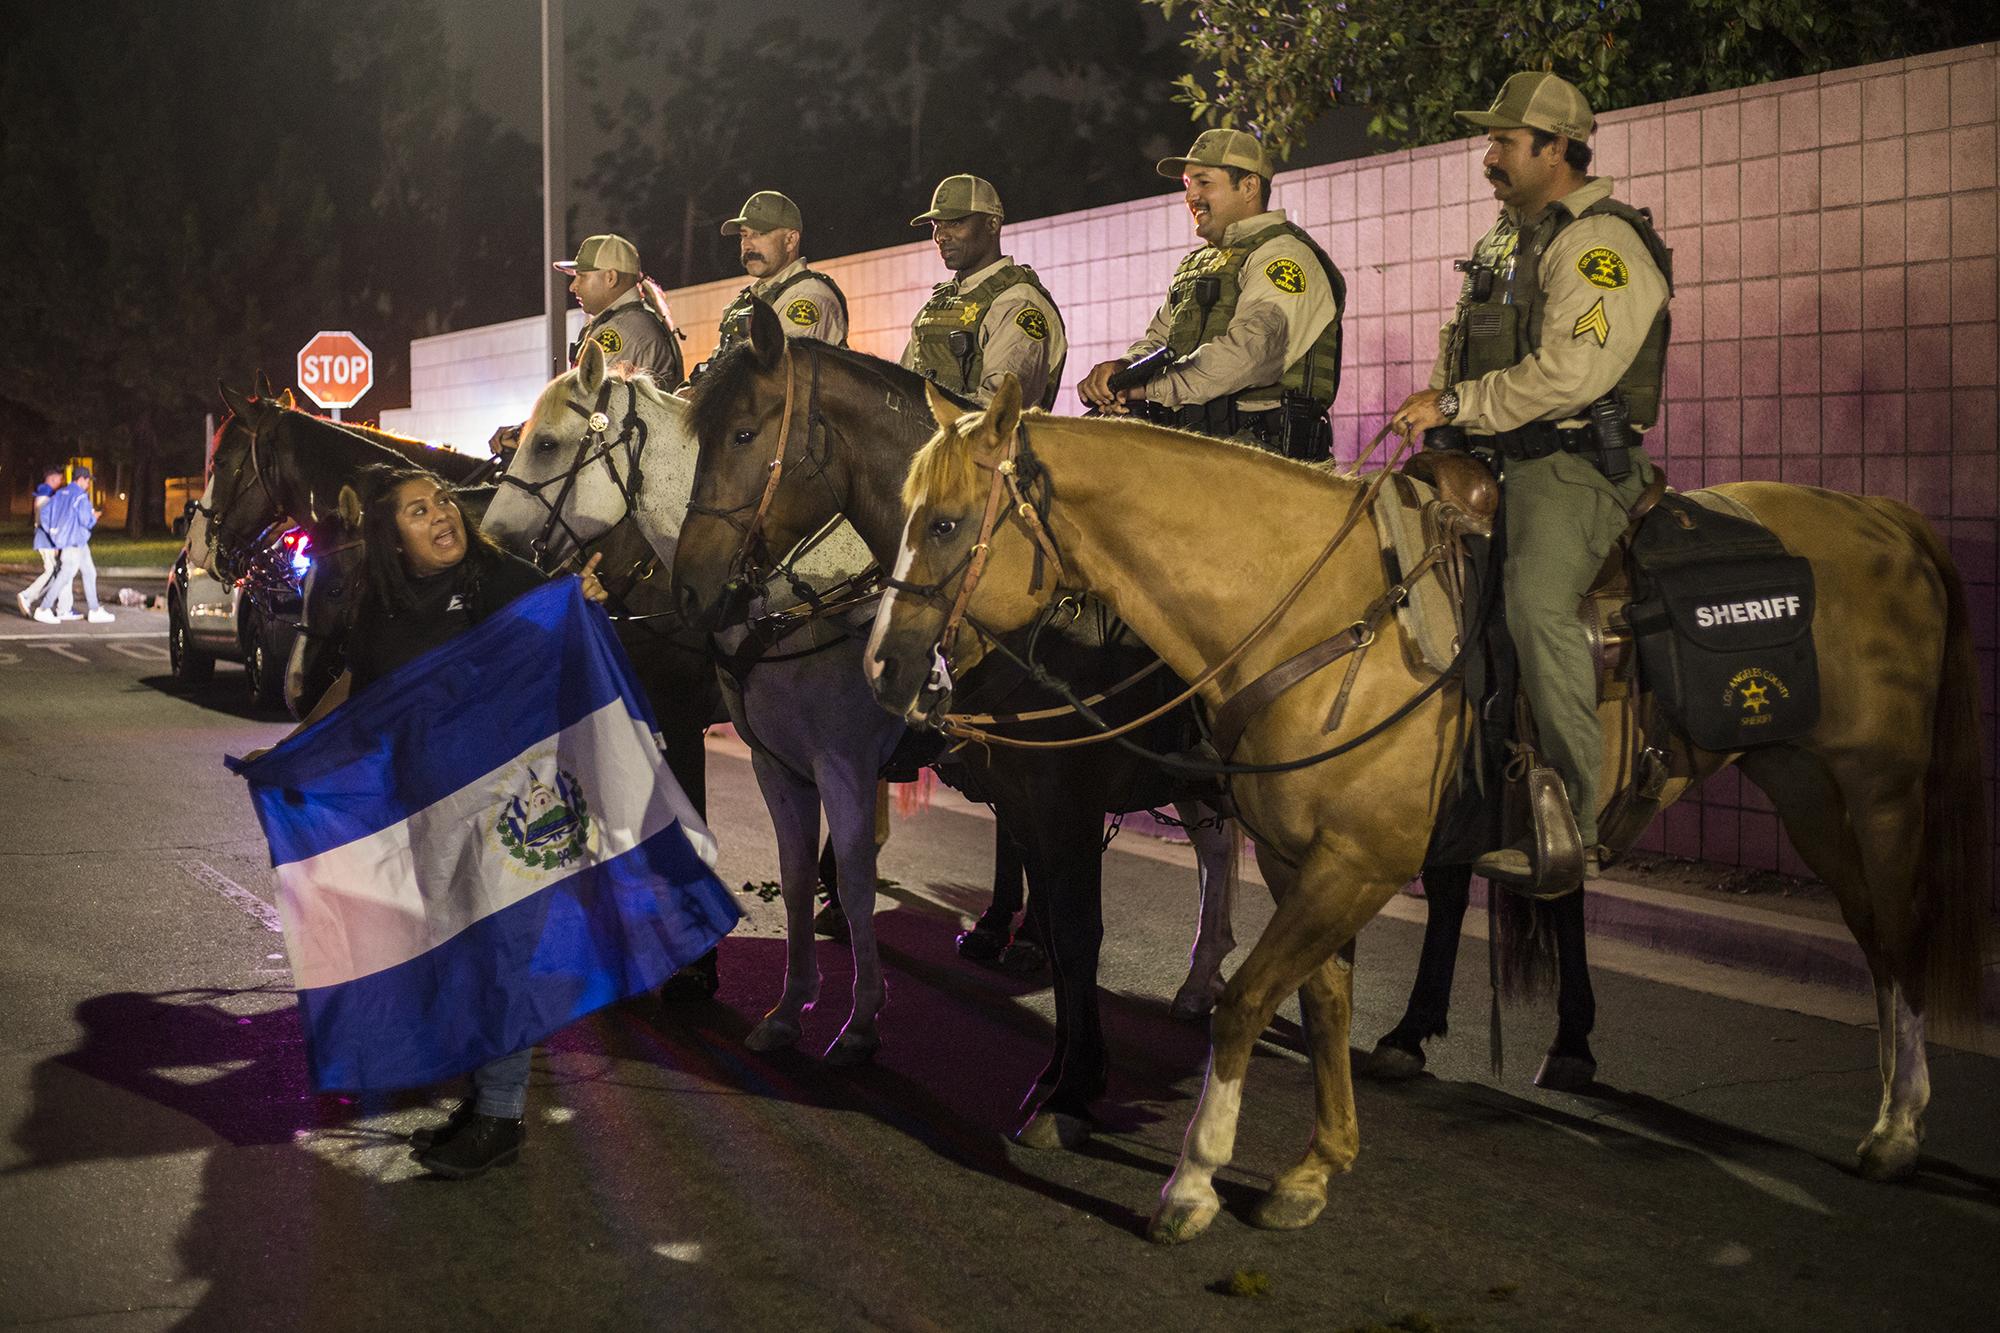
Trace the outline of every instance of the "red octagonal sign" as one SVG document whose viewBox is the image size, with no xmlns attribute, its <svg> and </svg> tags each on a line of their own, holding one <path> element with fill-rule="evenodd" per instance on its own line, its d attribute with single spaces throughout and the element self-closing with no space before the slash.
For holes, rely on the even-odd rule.
<svg viewBox="0 0 2000 1333">
<path fill-rule="evenodd" d="M 321 331 L 299 350 L 297 358 L 297 382 L 300 389 L 320 408 L 340 409 L 352 406 L 372 387 L 372 353 L 353 333 L 344 331 Z"/>
</svg>

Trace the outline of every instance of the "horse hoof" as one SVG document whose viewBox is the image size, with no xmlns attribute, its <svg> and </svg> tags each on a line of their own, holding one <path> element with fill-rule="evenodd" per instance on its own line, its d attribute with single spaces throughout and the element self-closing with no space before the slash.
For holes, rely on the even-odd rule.
<svg viewBox="0 0 2000 1333">
<path fill-rule="evenodd" d="M 1008 943 L 1006 935 L 1000 931 L 987 929 L 982 923 L 956 936 L 956 950 L 960 957 L 973 962 L 990 963 L 998 959 Z"/>
<path fill-rule="evenodd" d="M 744 1039 L 745 1048 L 757 1053 L 767 1053 L 792 1047 L 802 1038 L 802 1028 L 796 1023 L 765 1018 Z"/>
<path fill-rule="evenodd" d="M 1048 965 L 1046 953 L 1039 945 L 1031 941 L 1017 939 L 1000 952 L 997 961 L 1000 968 L 1011 975 L 1026 977 L 1041 975 L 1047 971 Z"/>
<path fill-rule="evenodd" d="M 1877 1182 L 1893 1182 L 1910 1176 L 1915 1170 L 1919 1146 L 1913 1137 L 1871 1133 L 1857 1148 L 1857 1164 L 1860 1175 L 1865 1179 Z"/>
<path fill-rule="evenodd" d="M 1262 1197 L 1253 1210 L 1251 1220 L 1258 1228 L 1276 1230 L 1295 1230 L 1309 1226 L 1319 1217 L 1326 1205 L 1326 1197 L 1323 1191 L 1316 1193 L 1303 1191 L 1274 1189 Z"/>
<path fill-rule="evenodd" d="M 846 916 L 836 899 L 826 903 L 813 918 L 814 935 L 838 941 L 847 941 L 851 936 Z"/>
<path fill-rule="evenodd" d="M 1594 1059 L 1549 1053 L 1543 1060 L 1533 1080 L 1536 1086 L 1549 1090 L 1570 1092 L 1585 1088 L 1594 1082 L 1597 1069 Z"/>
<path fill-rule="evenodd" d="M 1203 984 L 1197 985 L 1191 983 L 1182 987 L 1170 1005 L 1170 1017 L 1181 1021 L 1198 1022 L 1206 1019 L 1214 1009 L 1220 989 Z"/>
<path fill-rule="evenodd" d="M 1089 1140 L 1092 1131 L 1089 1122 L 1081 1117 L 1055 1112 L 1037 1112 L 1013 1134 L 1013 1141 L 1023 1147 L 1037 1151 L 1074 1150 Z"/>
<path fill-rule="evenodd" d="M 855 1035 L 843 1032 L 826 1051 L 823 1062 L 833 1068 L 855 1068 L 872 1062 L 881 1046 L 880 1034 Z"/>
<path fill-rule="evenodd" d="M 1391 1043 L 1385 1038 L 1378 1043 L 1364 1064 L 1362 1071 L 1366 1077 L 1380 1081 L 1401 1081 L 1415 1078 L 1425 1069 L 1426 1057 L 1421 1048 L 1413 1051 Z"/>
<path fill-rule="evenodd" d="M 1164 1200 L 1149 1222 L 1146 1236 L 1154 1243 L 1164 1245 L 1180 1244 L 1192 1240 L 1205 1232 L 1219 1211 L 1219 1201 L 1211 1193 L 1211 1198 L 1195 1202 Z"/>
</svg>

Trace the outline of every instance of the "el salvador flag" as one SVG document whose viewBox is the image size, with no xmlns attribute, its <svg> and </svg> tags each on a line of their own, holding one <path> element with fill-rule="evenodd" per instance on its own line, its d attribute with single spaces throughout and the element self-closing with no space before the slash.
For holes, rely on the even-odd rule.
<svg viewBox="0 0 2000 1333">
<path fill-rule="evenodd" d="M 389 674 L 320 721 L 253 762 L 228 761 L 247 781 L 277 869 L 278 904 L 301 1006 L 310 1076 L 316 1089 L 383 1090 L 430 1084 L 536 1043 L 585 1014 L 652 987 L 711 948 L 740 919 L 740 910 L 713 873 L 715 841 L 662 761 L 651 713 L 604 615 L 581 596 L 579 580 L 567 577 L 525 594 L 469 631 Z"/>
</svg>

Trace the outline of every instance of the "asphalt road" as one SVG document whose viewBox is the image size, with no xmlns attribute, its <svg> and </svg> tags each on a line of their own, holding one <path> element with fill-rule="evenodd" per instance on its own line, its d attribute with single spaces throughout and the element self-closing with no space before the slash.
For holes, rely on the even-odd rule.
<svg viewBox="0 0 2000 1333">
<path fill-rule="evenodd" d="M 308 1091 L 264 846 L 241 787 L 219 761 L 281 734 L 281 722 L 251 714 L 237 667 L 188 696 L 167 681 L 163 615 L 131 611 L 110 626 L 46 627 L 0 618 L 0 759 L 10 811 L 0 874 L 0 1324 L 68 1329 L 647 1328 L 1867 1329 L 1990 1328 L 2000 1291 L 2000 1061 L 1938 1048 L 1926 1159 L 1913 1182 L 1873 1186 L 1849 1167 L 1877 1100 L 1872 1030 L 1602 970 L 1596 1095 L 1545 1094 L 1527 1081 L 1553 1024 L 1545 1007 L 1509 1009 L 1505 1076 L 1488 1071 L 1484 947 L 1468 940 L 1459 972 L 1458 1028 L 1414 1084 L 1359 1088 L 1364 1151 L 1317 1225 L 1301 1233 L 1261 1233 L 1246 1222 L 1249 1204 L 1305 1141 L 1312 1088 L 1289 1020 L 1281 1017 L 1253 1065 L 1235 1165 L 1220 1177 L 1227 1210 L 1200 1242 L 1161 1250 L 1141 1234 L 1199 1089 L 1206 1034 L 1166 1016 L 1192 931 L 1193 879 L 1171 852 L 1127 834 L 1108 854 L 1104 980 L 1116 1071 L 1098 1136 L 1080 1153 L 1033 1154 L 1003 1138 L 1051 1038 L 1047 990 L 957 961 L 950 938 L 983 899 L 991 827 L 956 805 L 901 818 L 885 853 L 881 929 L 891 988 L 878 1064 L 843 1074 L 815 1060 L 842 1020 L 848 968 L 841 946 L 821 944 L 827 998 L 809 1020 L 806 1053 L 753 1057 L 740 1039 L 777 993 L 782 958 L 776 909 L 745 897 L 752 916 L 724 946 L 721 1003 L 669 1014 L 635 1001 L 573 1026 L 536 1058 L 527 1149 L 518 1165 L 457 1186 L 420 1177 L 402 1140 L 453 1101 L 451 1087 L 370 1104 Z M 729 883 L 776 878 L 768 824 L 742 758 L 711 753 L 711 813 Z M 1396 1019 L 1417 952 L 1417 928 L 1385 917 L 1362 936 L 1355 1041 L 1363 1049 Z M 1246 942 L 1267 915 L 1254 887 L 1236 916 Z M 1218 1292 L 1239 1271 L 1264 1275 L 1258 1298 Z"/>
</svg>

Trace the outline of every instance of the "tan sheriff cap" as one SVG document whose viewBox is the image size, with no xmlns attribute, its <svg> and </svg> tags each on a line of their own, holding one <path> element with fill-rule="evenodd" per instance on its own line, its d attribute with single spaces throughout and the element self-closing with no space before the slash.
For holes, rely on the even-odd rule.
<svg viewBox="0 0 2000 1333">
<path fill-rule="evenodd" d="M 1156 166 L 1159 175 L 1172 179 L 1179 180 L 1189 165 L 1236 168 L 1256 173 L 1269 183 L 1277 169 L 1275 160 L 1256 137 L 1244 131 L 1228 128 L 1206 130 L 1197 137 L 1187 156 L 1161 159 Z"/>
<path fill-rule="evenodd" d="M 1592 111 L 1580 90 L 1559 76 L 1544 72 L 1520 72 L 1507 79 L 1488 111 L 1457 111 L 1456 118 L 1484 129 L 1534 129 L 1580 141 L 1587 141 L 1595 125 Z"/>
<path fill-rule="evenodd" d="M 920 226 L 935 220 L 954 220 L 974 214 L 985 214 L 1004 220 L 1004 209 L 994 186 L 982 178 L 967 174 L 946 177 L 935 189 L 930 210 L 911 220 L 911 226 Z"/>
<path fill-rule="evenodd" d="M 614 234 L 601 234 L 588 237 L 581 243 L 573 261 L 557 261 L 553 266 L 556 270 L 567 273 L 613 270 L 636 275 L 642 272 L 639 256 L 635 246 L 629 240 Z"/>
<path fill-rule="evenodd" d="M 774 191 L 757 191 L 746 200 L 739 215 L 721 223 L 720 234 L 731 235 L 741 230 L 748 230 L 760 233 L 783 229 L 802 230 L 802 218 L 798 206 L 784 194 Z"/>
</svg>

